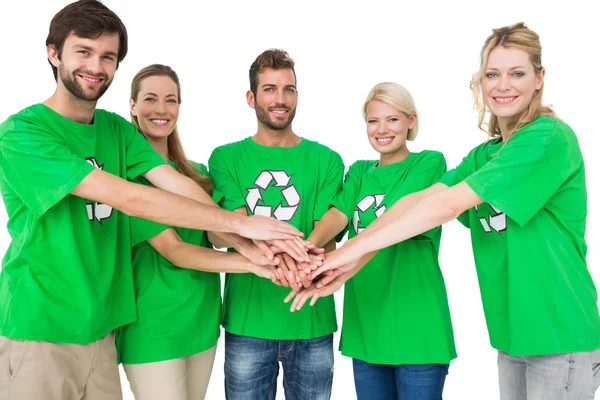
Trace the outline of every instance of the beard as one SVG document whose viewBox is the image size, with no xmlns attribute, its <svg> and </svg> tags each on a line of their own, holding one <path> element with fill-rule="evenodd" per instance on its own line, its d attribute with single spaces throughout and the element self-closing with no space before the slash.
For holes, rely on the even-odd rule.
<svg viewBox="0 0 600 400">
<path fill-rule="evenodd" d="M 58 68 L 59 76 L 65 87 L 73 96 L 79 99 L 87 101 L 97 101 L 106 91 L 110 86 L 111 82 L 107 79 L 108 77 L 104 74 L 100 74 L 98 75 L 85 72 L 85 75 L 97 78 L 103 79 L 104 84 L 98 88 L 98 91 L 94 93 L 88 94 L 82 86 L 77 80 L 76 75 L 79 72 L 83 73 L 85 71 L 77 70 L 71 73 L 65 70 L 64 66 L 61 63 Z"/>
<path fill-rule="evenodd" d="M 290 126 L 295 116 L 296 108 L 291 109 L 285 105 L 281 104 L 277 104 L 273 107 L 278 108 L 283 108 L 288 110 L 288 118 L 283 121 L 274 121 L 269 118 L 268 110 L 267 110 L 258 104 L 256 104 L 255 111 L 257 118 L 263 125 L 269 129 L 274 130 L 284 130 Z"/>
</svg>

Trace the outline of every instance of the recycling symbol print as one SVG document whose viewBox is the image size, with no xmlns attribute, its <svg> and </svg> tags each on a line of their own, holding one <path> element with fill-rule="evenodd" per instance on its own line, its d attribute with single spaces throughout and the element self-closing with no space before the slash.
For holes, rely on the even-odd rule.
<svg viewBox="0 0 600 400">
<path fill-rule="evenodd" d="M 296 213 L 301 202 L 301 198 L 295 186 L 291 183 L 291 176 L 282 170 L 265 170 L 260 173 L 254 182 L 254 187 L 247 189 L 246 204 L 252 215 L 260 215 L 270 217 L 274 217 L 281 221 L 290 221 Z M 269 200 L 265 200 L 265 194 L 268 188 L 277 188 L 280 194 L 275 201 L 270 195 Z"/>
<path fill-rule="evenodd" d="M 109 218 L 113 215 L 113 208 L 107 204 L 96 202 L 91 202 L 86 204 L 87 213 L 89 221 L 96 221 L 102 225 L 103 221 Z M 98 164 L 97 160 L 93 157 L 90 157 L 85 160 L 94 167 L 101 170 L 104 170 L 104 164 Z"/>
<path fill-rule="evenodd" d="M 359 201 L 354 212 L 352 222 L 356 235 L 363 231 L 370 222 L 375 219 L 380 217 L 386 211 L 386 206 L 382 204 L 385 194 L 368 195 Z M 375 216 L 375 218 L 366 216 L 365 214 L 369 209 Z M 361 224 L 361 215 L 363 219 L 363 224 Z M 365 221 L 368 224 L 364 224 Z"/>
<path fill-rule="evenodd" d="M 506 214 L 492 205 L 488 203 L 486 204 L 490 207 L 487 209 L 484 207 L 479 206 L 475 206 L 475 210 L 481 223 L 483 228 L 486 233 L 490 233 L 494 231 L 499 234 L 505 231 L 507 228 Z"/>
</svg>

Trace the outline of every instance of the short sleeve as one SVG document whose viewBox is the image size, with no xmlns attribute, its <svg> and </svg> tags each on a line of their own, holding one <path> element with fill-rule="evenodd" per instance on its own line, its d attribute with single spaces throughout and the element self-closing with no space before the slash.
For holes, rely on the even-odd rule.
<svg viewBox="0 0 600 400">
<path fill-rule="evenodd" d="M 338 209 L 351 221 L 353 217 L 353 213 L 356 206 L 356 200 L 360 186 L 361 177 L 360 168 L 360 161 L 351 165 L 345 176 L 341 191 L 335 196 L 330 205 Z"/>
<path fill-rule="evenodd" d="M 517 132 L 498 153 L 496 157 L 474 173 L 466 178 L 465 182 L 485 201 L 506 214 L 521 226 L 525 225 L 534 215 L 542 209 L 547 202 L 571 174 L 584 167 L 579 147 L 574 135 L 570 137 L 561 131 L 547 131 L 537 128 Z M 558 124 L 553 124 L 556 129 Z"/>
<path fill-rule="evenodd" d="M 133 247 L 140 243 L 148 240 L 162 232 L 170 228 L 170 226 L 162 224 L 148 220 L 136 217 L 130 217 L 131 235 L 131 246 Z"/>
<path fill-rule="evenodd" d="M 338 153 L 331 151 L 326 172 L 326 175 L 320 188 L 317 194 L 313 214 L 313 221 L 319 221 L 328 210 L 332 201 L 341 189 L 344 173 L 344 165 L 341 157 Z"/>
<path fill-rule="evenodd" d="M 224 209 L 232 211 L 246 205 L 243 192 L 239 184 L 233 176 L 224 157 L 220 148 L 214 150 L 209 159 L 209 172 L 215 183 L 215 191 L 220 195 L 219 204 Z M 215 197 L 213 193 L 213 200 Z"/>
<path fill-rule="evenodd" d="M 29 128 L 25 129 L 11 130 L 2 136 L 0 140 L 0 170 L 7 185 L 15 192 L 36 218 L 40 218 L 47 211 L 65 197 L 93 170 L 94 166 L 83 158 L 72 153 L 70 149 L 56 137 L 44 131 Z"/>
<path fill-rule="evenodd" d="M 168 163 L 162 156 L 153 149 L 151 145 L 138 131 L 134 125 L 124 120 L 122 122 L 126 141 L 127 178 L 131 180 L 148 171 L 156 167 Z"/>
</svg>

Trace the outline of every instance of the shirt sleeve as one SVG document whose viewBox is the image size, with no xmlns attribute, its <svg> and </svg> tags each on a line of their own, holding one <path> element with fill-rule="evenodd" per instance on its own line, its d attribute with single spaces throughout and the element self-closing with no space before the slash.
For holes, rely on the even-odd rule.
<svg viewBox="0 0 600 400">
<path fill-rule="evenodd" d="M 331 151 L 331 152 L 325 178 L 317 194 L 315 204 L 313 211 L 313 221 L 319 221 L 328 210 L 332 201 L 341 189 L 344 175 L 344 165 L 341 157 L 338 153 Z"/>
<path fill-rule="evenodd" d="M 246 206 L 246 204 L 242 188 L 232 174 L 222 155 L 222 151 L 218 148 L 214 150 L 209 159 L 209 172 L 215 183 L 215 191 L 221 196 L 219 204 L 222 208 L 231 211 Z"/>
<path fill-rule="evenodd" d="M 416 175 L 416 184 L 410 187 L 411 193 L 414 193 L 426 189 L 439 181 L 446 172 L 447 167 L 445 158 L 443 154 L 436 151 L 429 151 L 417 166 L 417 168 L 411 172 L 411 175 Z M 415 240 L 427 240 L 439 238 L 441 229 L 441 225 L 412 238 Z"/>
<path fill-rule="evenodd" d="M 465 182 L 485 201 L 506 214 L 521 226 L 525 225 L 535 214 L 539 212 L 570 175 L 583 167 L 583 161 L 578 144 L 573 134 L 570 138 L 562 132 L 546 131 L 539 129 L 531 129 L 521 132 L 517 132 L 498 153 L 496 157 L 491 160 L 484 166 L 466 178 Z"/>
<path fill-rule="evenodd" d="M 441 183 L 449 187 L 451 187 L 463 181 L 466 177 L 467 172 L 468 158 L 464 158 L 462 162 L 455 168 L 443 174 L 443 176 L 436 183 Z M 464 226 L 468 228 L 470 227 L 469 210 L 466 210 L 457 217 L 457 220 Z"/>
<path fill-rule="evenodd" d="M 0 171 L 6 184 L 11 188 L 33 214 L 35 218 L 39 218 L 68 194 L 93 170 L 94 166 L 83 158 L 72 153 L 68 146 L 58 138 L 44 131 L 32 127 L 9 130 L 0 140 Z"/>
<path fill-rule="evenodd" d="M 339 192 L 331 202 L 331 206 L 336 208 L 346 215 L 348 222 L 352 220 L 354 210 L 356 206 L 356 200 L 358 189 L 359 191 L 361 177 L 360 170 L 360 161 L 351 165 L 345 176 L 341 191 Z"/>
<path fill-rule="evenodd" d="M 127 121 L 123 121 L 123 127 L 126 143 L 127 176 L 129 180 L 133 180 L 140 175 L 156 167 L 167 163 L 161 155 L 154 150 L 149 142 L 140 134 L 135 126 Z"/>
</svg>

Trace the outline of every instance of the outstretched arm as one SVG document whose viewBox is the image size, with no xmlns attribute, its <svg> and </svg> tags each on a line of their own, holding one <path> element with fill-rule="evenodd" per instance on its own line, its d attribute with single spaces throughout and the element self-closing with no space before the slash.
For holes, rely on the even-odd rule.
<svg viewBox="0 0 600 400">
<path fill-rule="evenodd" d="M 409 195 L 399 201 L 378 220 L 374 222 L 359 235 L 349 241 L 341 248 L 331 253 L 322 266 L 312 276 L 316 276 L 325 271 L 333 269 L 339 269 L 343 272 L 362 267 L 360 258 L 377 250 L 408 239 L 456 218 L 463 212 L 483 202 L 483 201 L 464 181 L 449 188 L 442 184 L 437 184 L 423 191 Z"/>
<path fill-rule="evenodd" d="M 252 273 L 265 278 L 271 279 L 273 270 L 272 266 L 263 266 L 254 264 L 240 254 L 222 252 L 187 243 L 181 240 L 181 239 L 174 229 L 168 229 L 147 240 L 147 241 L 158 253 L 178 267 L 183 268 L 211 272 L 242 273 Z"/>
</svg>

